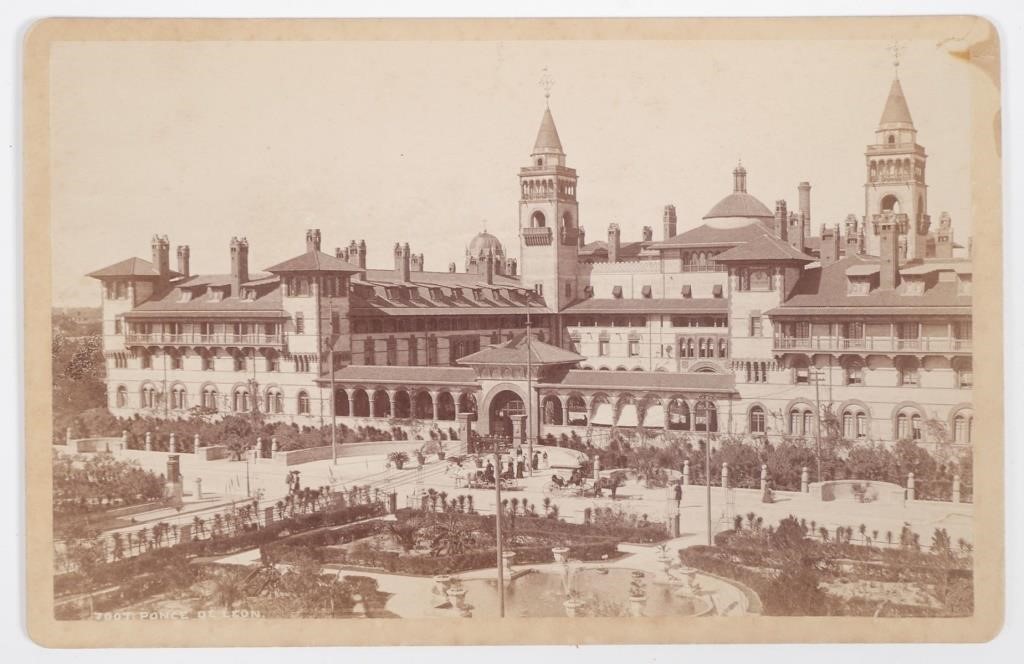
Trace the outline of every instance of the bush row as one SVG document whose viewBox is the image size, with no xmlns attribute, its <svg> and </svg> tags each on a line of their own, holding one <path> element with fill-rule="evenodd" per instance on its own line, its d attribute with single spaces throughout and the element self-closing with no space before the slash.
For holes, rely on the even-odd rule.
<svg viewBox="0 0 1024 664">
<path fill-rule="evenodd" d="M 386 510 L 381 503 L 355 505 L 336 510 L 300 515 L 277 521 L 264 528 L 246 531 L 227 537 L 218 537 L 192 541 L 165 548 L 151 550 L 138 555 L 113 562 L 97 565 L 87 571 L 76 571 L 58 575 L 54 579 L 54 596 L 83 593 L 119 583 L 155 568 L 165 567 L 170 560 L 217 555 L 225 555 L 239 551 L 264 546 L 287 534 L 320 528 L 342 525 L 383 515 Z"/>
</svg>

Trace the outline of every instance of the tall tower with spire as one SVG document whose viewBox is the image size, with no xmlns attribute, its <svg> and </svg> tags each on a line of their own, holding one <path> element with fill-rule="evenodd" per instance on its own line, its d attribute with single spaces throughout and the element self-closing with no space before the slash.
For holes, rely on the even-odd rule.
<svg viewBox="0 0 1024 664">
<path fill-rule="evenodd" d="M 566 157 L 549 106 L 547 104 L 530 158 L 530 165 L 520 168 L 519 177 L 521 194 L 519 204 L 519 221 L 521 245 L 521 281 L 524 286 L 537 289 L 550 309 L 559 311 L 577 298 L 578 239 L 580 232 L 577 196 L 577 175 L 575 170 L 565 165 Z M 550 93 L 551 81 L 546 74 L 541 82 L 547 100 Z"/>
<path fill-rule="evenodd" d="M 866 153 L 866 168 L 864 233 L 867 253 L 879 256 L 881 248 L 880 227 L 887 218 L 895 224 L 900 240 L 899 245 L 906 248 L 902 259 L 925 258 L 930 219 L 927 213 L 926 156 L 925 149 L 916 142 L 916 132 L 898 74 L 898 58 L 894 63 L 896 71 L 882 115 L 875 132 L 875 143 L 868 146 Z"/>
</svg>

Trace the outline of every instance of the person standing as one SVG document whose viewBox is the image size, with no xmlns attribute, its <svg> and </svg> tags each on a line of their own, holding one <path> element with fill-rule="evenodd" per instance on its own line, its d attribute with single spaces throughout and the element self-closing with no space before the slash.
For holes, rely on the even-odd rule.
<svg viewBox="0 0 1024 664">
<path fill-rule="evenodd" d="M 674 491 L 674 496 L 676 503 L 676 507 L 678 511 L 681 505 L 682 491 L 682 485 L 680 481 L 675 484 Z"/>
</svg>

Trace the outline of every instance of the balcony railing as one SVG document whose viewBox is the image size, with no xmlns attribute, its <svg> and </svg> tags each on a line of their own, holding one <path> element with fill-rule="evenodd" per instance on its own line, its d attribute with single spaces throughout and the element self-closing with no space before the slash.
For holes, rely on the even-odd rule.
<svg viewBox="0 0 1024 664">
<path fill-rule="evenodd" d="M 550 227 L 527 227 L 520 230 L 526 246 L 550 245 L 552 240 L 552 232 Z"/>
<path fill-rule="evenodd" d="M 724 264 L 709 263 L 707 264 L 697 264 L 683 263 L 681 266 L 681 272 L 727 272 L 728 267 Z"/>
<path fill-rule="evenodd" d="M 250 346 L 284 346 L 284 334 L 266 334 L 262 333 L 242 334 L 224 333 L 204 334 L 196 333 L 173 334 L 167 333 L 127 333 L 126 338 L 126 343 L 132 345 L 142 344 L 199 345 L 227 345 Z"/>
<path fill-rule="evenodd" d="M 826 337 L 797 337 L 775 336 L 773 346 L 777 350 L 816 350 L 835 351 L 854 350 L 892 352 L 907 351 L 920 352 L 924 351 L 945 352 L 969 352 L 973 347 L 970 339 L 927 338 L 908 339 L 872 337 L 858 338 Z"/>
</svg>

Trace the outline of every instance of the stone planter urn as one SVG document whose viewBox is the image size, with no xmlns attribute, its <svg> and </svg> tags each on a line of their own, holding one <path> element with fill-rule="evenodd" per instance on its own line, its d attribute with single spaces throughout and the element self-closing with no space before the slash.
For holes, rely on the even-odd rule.
<svg viewBox="0 0 1024 664">
<path fill-rule="evenodd" d="M 447 590 L 452 581 L 451 575 L 443 574 L 433 576 L 433 580 L 435 584 L 433 591 L 435 595 L 445 596 Z"/>
<path fill-rule="evenodd" d="M 578 617 L 582 609 L 586 604 L 582 601 L 575 598 L 571 598 L 566 600 L 563 604 L 567 617 Z"/>
<path fill-rule="evenodd" d="M 569 547 L 554 547 L 551 549 L 555 563 L 566 563 L 568 560 Z"/>
<path fill-rule="evenodd" d="M 690 567 L 680 567 L 678 571 L 684 582 L 680 590 L 688 594 L 693 594 L 697 569 Z"/>
<path fill-rule="evenodd" d="M 505 579 L 507 581 L 511 580 L 512 574 L 513 572 L 512 563 L 515 557 L 516 553 L 515 551 L 504 551 L 502 554 L 502 558 L 503 562 Z"/>
<path fill-rule="evenodd" d="M 463 588 L 450 588 L 445 592 L 453 608 L 459 610 L 460 612 L 466 609 L 465 600 L 466 590 Z"/>
<path fill-rule="evenodd" d="M 402 470 L 404 466 L 404 461 L 400 460 L 394 460 L 394 465 L 397 470 Z"/>
<path fill-rule="evenodd" d="M 633 617 L 644 617 L 644 610 L 647 600 L 647 595 L 634 595 L 629 597 L 630 607 L 630 612 Z"/>
</svg>

